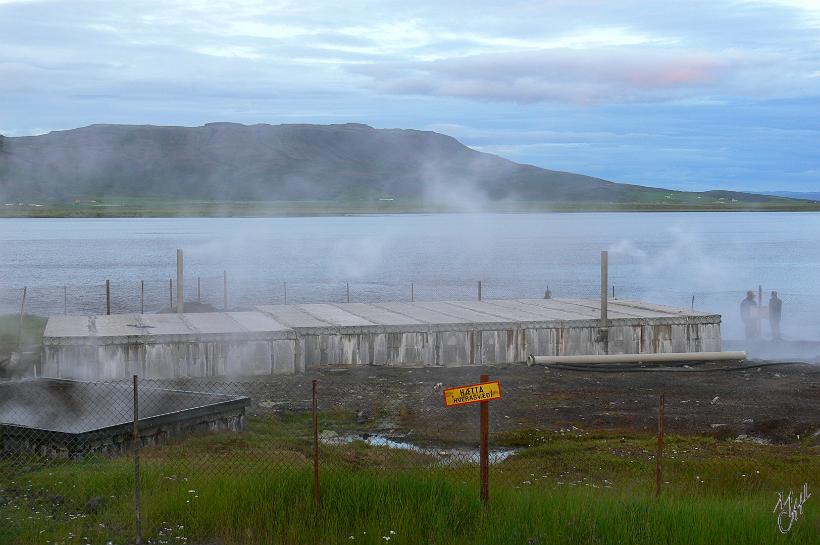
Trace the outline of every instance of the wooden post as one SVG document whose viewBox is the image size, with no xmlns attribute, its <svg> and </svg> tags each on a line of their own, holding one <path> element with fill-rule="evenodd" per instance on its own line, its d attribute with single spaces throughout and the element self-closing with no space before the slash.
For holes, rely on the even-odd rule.
<svg viewBox="0 0 820 545">
<path fill-rule="evenodd" d="M 20 319 L 18 327 L 17 336 L 17 349 L 19 352 L 21 345 L 21 341 L 24 319 L 25 304 L 26 300 L 27 291 L 27 287 L 24 287 L 22 293 L 21 307 L 20 314 Z"/>
<path fill-rule="evenodd" d="M 141 280 L 140 295 L 140 314 L 144 314 L 144 280 Z"/>
<path fill-rule="evenodd" d="M 109 315 L 111 314 L 111 297 L 110 284 L 110 280 L 106 280 L 106 314 Z"/>
<path fill-rule="evenodd" d="M 478 301 L 482 301 L 482 281 L 478 281 Z"/>
<path fill-rule="evenodd" d="M 482 401 L 480 404 L 480 479 L 481 483 L 480 498 L 482 503 L 486 504 L 489 498 L 489 401 Z M 489 376 L 483 373 L 480 377 L 480 382 L 484 383 L 489 381 Z"/>
<path fill-rule="evenodd" d="M 317 507 L 321 500 L 319 474 L 319 442 L 317 404 L 317 380 L 312 380 L 312 415 L 313 437 L 313 494 Z"/>
<path fill-rule="evenodd" d="M 659 398 L 658 413 L 658 428 L 657 441 L 656 464 L 656 488 L 655 493 L 656 497 L 659 497 L 661 492 L 662 472 L 662 460 L 664 437 L 664 394 L 660 394 Z"/>
<path fill-rule="evenodd" d="M 608 251 L 601 251 L 601 292 L 600 290 L 601 297 L 600 328 L 605 330 L 608 326 Z"/>
<path fill-rule="evenodd" d="M 183 249 L 177 249 L 177 298 L 176 312 L 179 314 L 184 313 L 184 264 Z"/>
<path fill-rule="evenodd" d="M 133 427 L 132 434 L 134 461 L 135 483 L 135 513 L 136 545 L 141 545 L 142 540 L 141 529 L 141 494 L 140 471 L 140 443 L 139 426 L 138 424 L 139 418 L 138 377 L 139 376 L 133 374 Z"/>
<path fill-rule="evenodd" d="M 227 276 L 227 271 L 223 269 L 223 309 L 227 312 L 228 304 L 228 299 Z"/>
</svg>

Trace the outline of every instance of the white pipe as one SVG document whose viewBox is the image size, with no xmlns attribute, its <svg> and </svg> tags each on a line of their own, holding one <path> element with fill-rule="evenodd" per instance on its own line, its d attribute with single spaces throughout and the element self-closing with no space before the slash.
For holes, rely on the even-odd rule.
<svg viewBox="0 0 820 545">
<path fill-rule="evenodd" d="M 729 360 L 736 361 L 745 360 L 747 356 L 746 352 L 737 351 L 729 352 L 706 352 L 672 353 L 630 354 L 595 355 L 553 356 L 540 356 L 530 355 L 527 361 L 528 367 L 537 364 L 587 364 L 620 363 L 652 363 L 698 361 L 724 361 Z"/>
</svg>

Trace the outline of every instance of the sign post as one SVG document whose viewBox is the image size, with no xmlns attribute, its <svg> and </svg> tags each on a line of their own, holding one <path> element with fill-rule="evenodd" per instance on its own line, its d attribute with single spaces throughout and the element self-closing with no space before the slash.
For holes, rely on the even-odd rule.
<svg viewBox="0 0 820 545">
<path fill-rule="evenodd" d="M 480 383 L 471 385 L 449 388 L 444 390 L 444 399 L 446 408 L 474 403 L 479 403 L 480 407 L 480 479 L 481 483 L 480 496 L 482 502 L 487 503 L 489 496 L 489 401 L 502 398 L 500 381 L 489 381 L 489 376 L 483 373 L 480 377 Z"/>
</svg>

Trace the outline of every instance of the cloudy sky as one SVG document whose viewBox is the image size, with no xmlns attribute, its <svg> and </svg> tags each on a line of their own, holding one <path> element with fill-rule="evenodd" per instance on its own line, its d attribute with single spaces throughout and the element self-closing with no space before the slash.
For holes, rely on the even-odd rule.
<svg viewBox="0 0 820 545">
<path fill-rule="evenodd" d="M 216 120 L 249 123 L 366 123 L 379 128 L 414 128 L 444 132 L 475 148 L 518 161 L 622 181 L 675 188 L 820 191 L 820 0 L 406 0 L 402 1 L 222 0 L 0 0 L 0 135 L 21 136 L 99 123 L 198 125 Z"/>
</svg>

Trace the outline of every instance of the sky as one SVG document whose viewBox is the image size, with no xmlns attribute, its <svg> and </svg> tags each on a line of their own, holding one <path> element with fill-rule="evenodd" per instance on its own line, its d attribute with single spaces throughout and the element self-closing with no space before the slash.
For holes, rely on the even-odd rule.
<svg viewBox="0 0 820 545">
<path fill-rule="evenodd" d="M 291 1 L 287 0 L 0 0 L 0 135 L 32 135 L 100 123 L 150 124 L 194 126 L 216 121 L 255 123 L 365 123 L 375 127 L 431 130 L 451 135 L 473 148 L 520 162 L 623 182 L 688 190 L 820 191 L 820 0 L 404 0 Z"/>
</svg>

